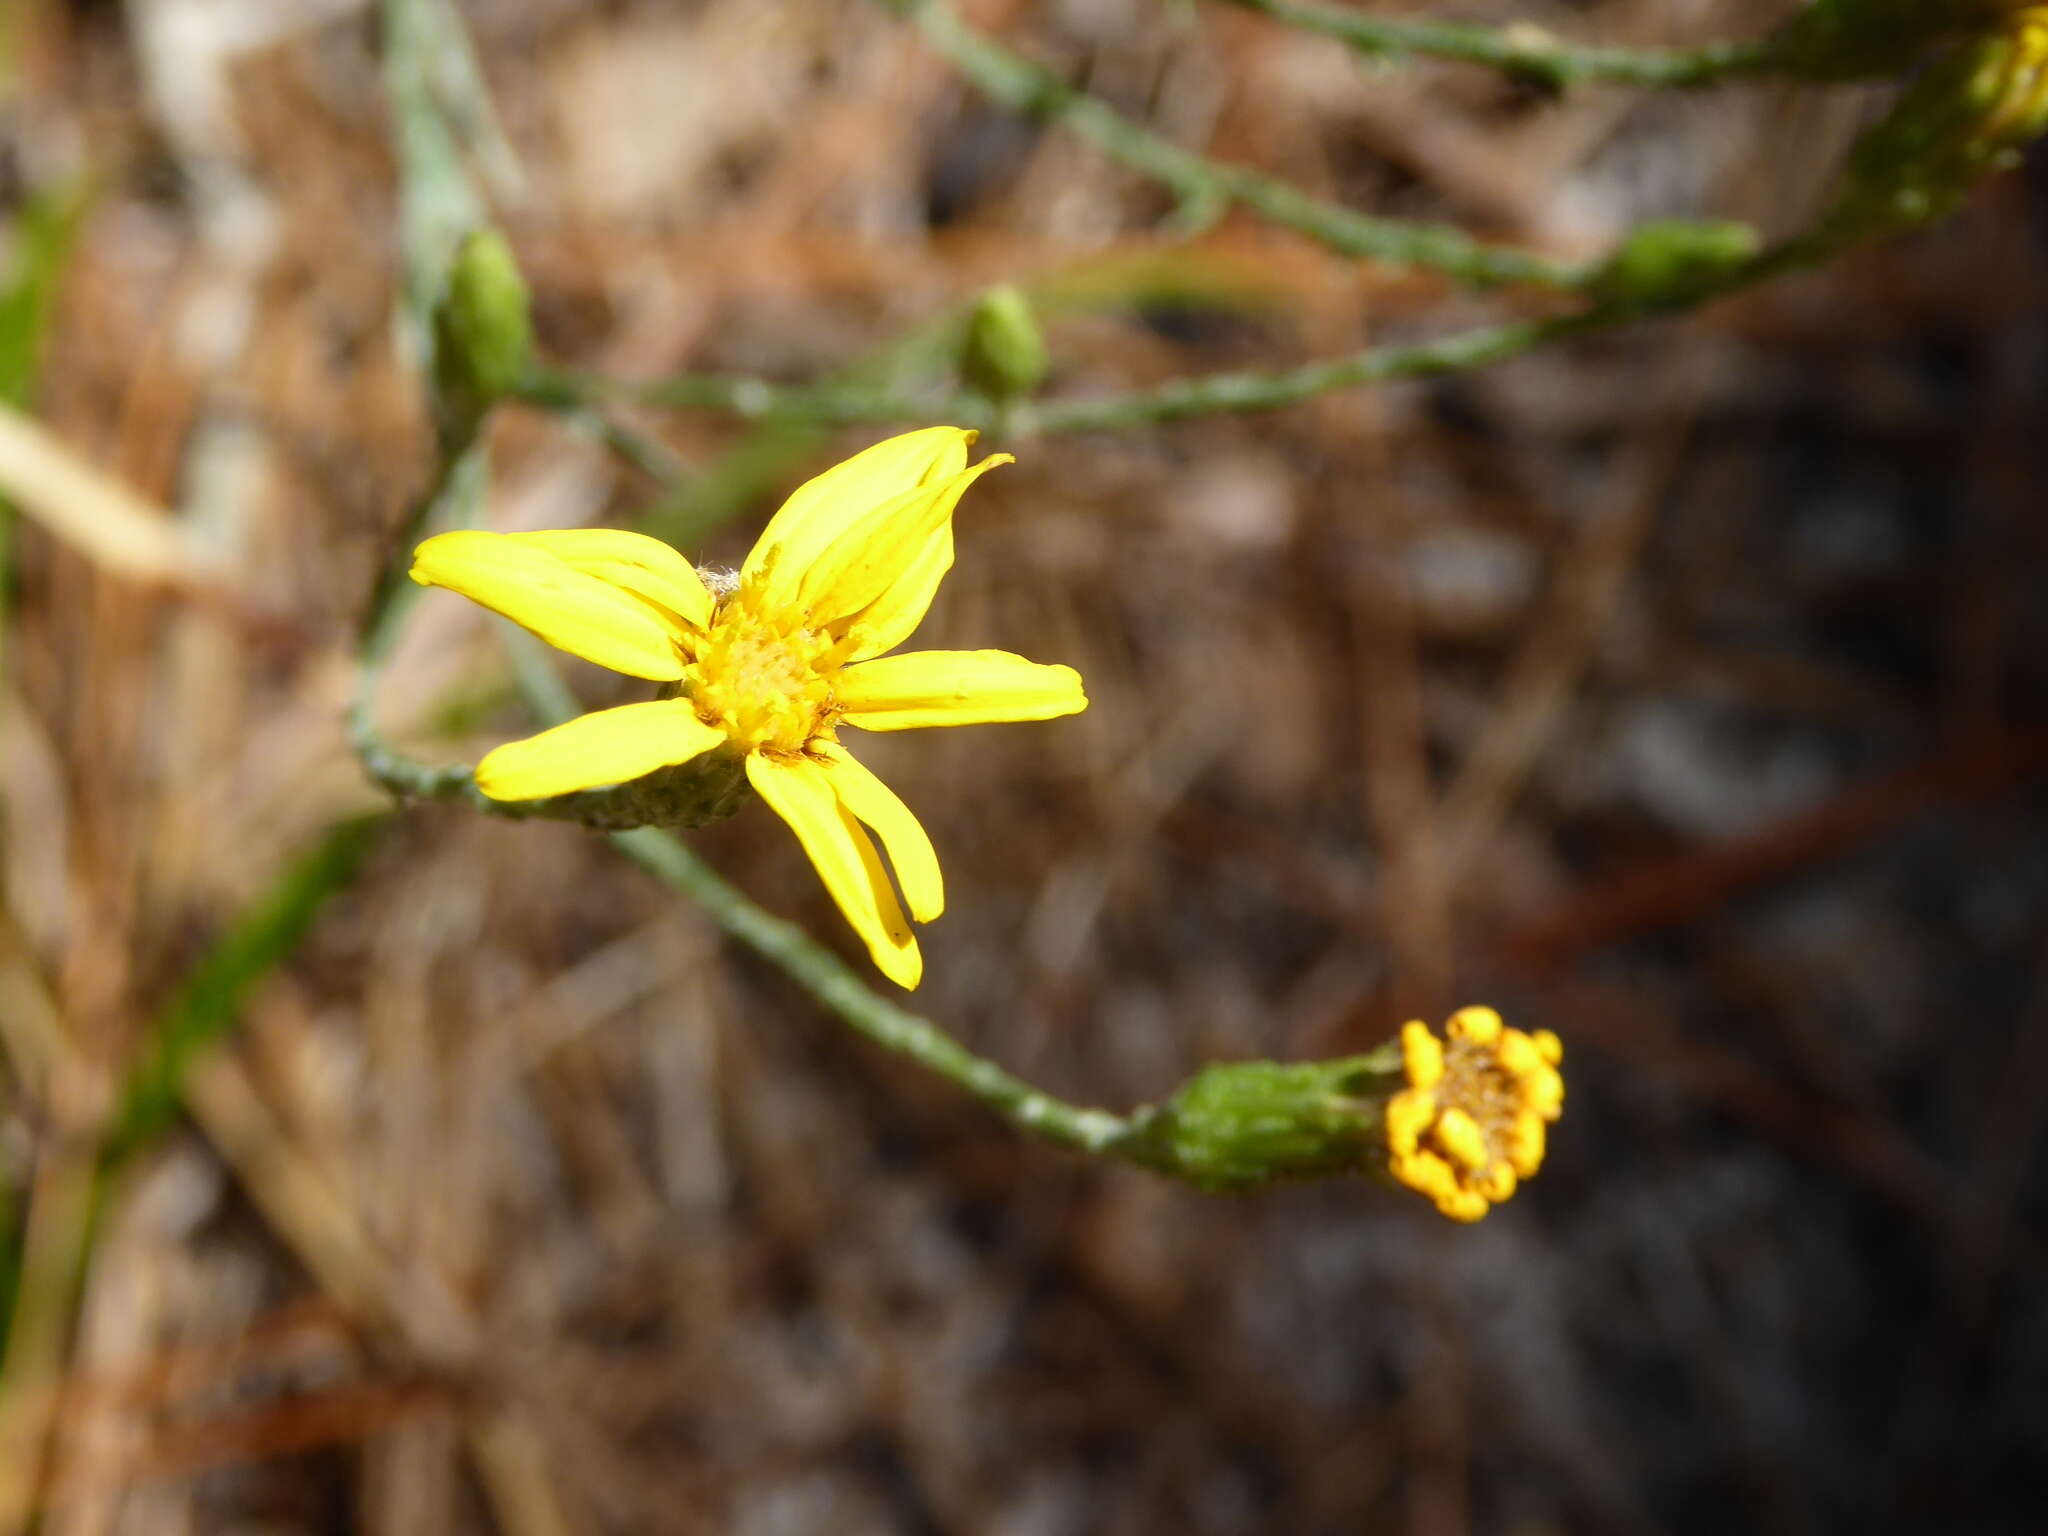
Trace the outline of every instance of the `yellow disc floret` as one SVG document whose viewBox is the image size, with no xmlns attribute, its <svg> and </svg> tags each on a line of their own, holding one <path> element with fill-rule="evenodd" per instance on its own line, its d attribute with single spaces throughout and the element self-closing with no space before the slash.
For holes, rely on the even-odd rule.
<svg viewBox="0 0 2048 1536">
<path fill-rule="evenodd" d="M 1420 1021 L 1404 1025 L 1400 1039 L 1405 1088 L 1390 1101 L 1384 1114 L 1389 1166 L 1395 1180 L 1431 1199 L 1443 1215 L 1459 1221 L 1477 1220 L 1493 1205 L 1510 1198 L 1519 1182 L 1534 1175 L 1544 1158 L 1547 1125 L 1560 1117 L 1563 1104 L 1562 1045 L 1548 1029 L 1529 1033 L 1506 1027 L 1493 1009 L 1477 1007 L 1461 1010 L 1448 1021 L 1441 1041 Z"/>
<path fill-rule="evenodd" d="M 764 603 L 753 583 L 743 582 L 719 601 L 711 623 L 696 643 L 682 683 L 700 718 L 746 748 L 784 754 L 798 754 L 820 738 L 829 739 L 835 713 L 832 681 L 851 646 L 843 640 L 803 627 L 801 612 Z"/>
</svg>

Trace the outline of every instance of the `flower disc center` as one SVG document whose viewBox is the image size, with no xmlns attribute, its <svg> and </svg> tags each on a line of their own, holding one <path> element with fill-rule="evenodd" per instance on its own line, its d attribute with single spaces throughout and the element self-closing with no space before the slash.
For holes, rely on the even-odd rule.
<svg viewBox="0 0 2048 1536">
<path fill-rule="evenodd" d="M 1562 1108 L 1561 1045 L 1547 1030 L 1530 1034 L 1507 1028 L 1491 1009 L 1467 1008 L 1452 1017 L 1441 1042 L 1419 1021 L 1404 1026 L 1401 1039 L 1404 1070 L 1409 1086 L 1388 1103 L 1386 1119 L 1390 1169 L 1396 1180 L 1434 1199 L 1443 1215 L 1472 1221 L 1512 1194 L 1519 1181 L 1533 1175 L 1543 1160 L 1547 1125 L 1558 1118 Z"/>
<path fill-rule="evenodd" d="M 686 689 L 700 717 L 746 747 L 788 753 L 799 752 L 828 729 L 834 712 L 830 677 L 837 669 L 838 642 L 761 611 L 752 593 L 743 589 L 722 602 L 689 670 Z"/>
</svg>

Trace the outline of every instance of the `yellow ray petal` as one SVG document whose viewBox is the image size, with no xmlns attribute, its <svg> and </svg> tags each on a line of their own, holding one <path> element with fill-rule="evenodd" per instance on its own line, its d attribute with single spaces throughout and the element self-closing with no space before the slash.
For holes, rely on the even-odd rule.
<svg viewBox="0 0 2048 1536">
<path fill-rule="evenodd" d="M 977 434 L 970 430 L 941 426 L 903 434 L 878 443 L 798 487 L 768 523 L 742 568 L 742 578 L 762 583 L 764 595 L 776 606 L 794 605 L 805 569 L 840 533 L 872 510 L 926 483 L 948 480 L 965 468 L 967 447 Z"/>
<path fill-rule="evenodd" d="M 922 924 L 936 920 L 944 910 L 943 879 L 936 853 L 922 825 L 899 797 L 883 782 L 836 743 L 819 742 L 811 750 L 825 765 L 828 779 L 842 806 L 879 836 L 914 919 Z"/>
<path fill-rule="evenodd" d="M 1035 663 L 1001 650 L 911 652 L 868 661 L 846 668 L 835 682 L 834 691 L 847 724 L 878 731 L 1046 719 L 1085 710 L 1088 702 L 1079 675 L 1071 667 Z"/>
<path fill-rule="evenodd" d="M 921 553 L 888 589 L 846 626 L 852 645 L 848 660 L 857 661 L 879 656 L 906 641 L 923 620 L 943 579 L 954 563 L 954 538 L 950 517 L 931 535 Z"/>
<path fill-rule="evenodd" d="M 799 601 L 815 628 L 850 620 L 854 622 L 918 564 L 934 535 L 949 522 L 962 493 L 984 472 L 1015 461 L 1008 454 L 996 454 L 946 480 L 930 483 L 875 509 L 845 529 L 813 561 L 801 580 Z"/>
<path fill-rule="evenodd" d="M 632 704 L 587 714 L 534 736 L 496 748 L 477 765 L 474 778 L 484 794 L 496 800 L 525 800 L 630 781 L 659 768 L 685 762 L 724 742 L 724 734 L 698 720 L 689 701 L 677 699 Z"/>
<path fill-rule="evenodd" d="M 666 609 L 700 629 L 710 625 L 715 600 L 690 562 L 672 546 L 640 533 L 599 528 L 524 532 L 509 536 L 548 551 L 575 570 L 610 583 Z"/>
<path fill-rule="evenodd" d="M 746 757 L 747 777 L 765 802 L 790 826 L 844 916 L 866 944 L 874 964 L 894 982 L 907 989 L 915 988 L 922 976 L 921 954 L 870 840 L 852 815 L 842 807 L 823 767 L 804 758 L 770 757 L 757 752 Z"/>
<path fill-rule="evenodd" d="M 679 680 L 684 669 L 675 628 L 647 603 L 616 586 L 574 569 L 545 549 L 511 536 L 467 530 L 436 535 L 418 546 L 410 574 L 419 583 L 453 590 L 525 627 L 551 645 L 615 671 L 652 680 Z"/>
</svg>

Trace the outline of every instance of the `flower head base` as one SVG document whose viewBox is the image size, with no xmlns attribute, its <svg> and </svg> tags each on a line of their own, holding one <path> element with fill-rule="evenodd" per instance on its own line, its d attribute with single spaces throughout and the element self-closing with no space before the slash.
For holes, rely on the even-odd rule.
<svg viewBox="0 0 2048 1536">
<path fill-rule="evenodd" d="M 923 963 L 902 908 L 923 923 L 944 910 L 943 881 L 930 841 L 909 809 L 839 744 L 840 725 L 880 731 L 1050 718 L 1083 710 L 1088 702 L 1076 672 L 998 651 L 892 653 L 920 623 L 953 559 L 952 513 L 968 485 L 1009 456 L 965 464 L 973 432 L 943 426 L 888 439 L 799 487 L 771 520 L 736 577 L 703 575 L 670 546 L 638 534 L 591 528 L 506 535 L 464 531 L 429 538 L 415 553 L 414 580 L 452 589 L 519 623 L 556 647 L 626 674 L 670 684 L 672 696 L 595 712 L 487 754 L 474 773 L 479 789 L 496 800 L 530 800 L 634 781 L 720 749 L 741 755 L 751 787 L 791 826 L 833 898 L 884 973 L 907 988 L 918 984 Z M 870 835 L 871 831 L 886 851 L 902 903 Z"/>
<path fill-rule="evenodd" d="M 1444 1216 L 1472 1222 L 1512 1195 L 1519 1182 L 1535 1175 L 1544 1158 L 1547 1126 L 1561 1116 L 1564 1088 L 1560 1071 L 1562 1044 L 1548 1029 L 1529 1033 L 1506 1027 L 1493 1009 L 1473 1006 L 1451 1016 L 1441 1041 L 1420 1021 L 1404 1025 L 1400 1041 L 1406 1087 L 1386 1106 L 1385 1127 L 1390 1172 L 1397 1181 L 1429 1197 Z"/>
</svg>

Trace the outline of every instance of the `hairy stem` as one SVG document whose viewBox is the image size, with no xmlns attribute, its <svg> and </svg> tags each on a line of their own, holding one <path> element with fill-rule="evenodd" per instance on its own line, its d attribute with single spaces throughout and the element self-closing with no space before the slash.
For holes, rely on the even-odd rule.
<svg viewBox="0 0 2048 1536">
<path fill-rule="evenodd" d="M 1343 255 L 1435 270 L 1474 286 L 1526 283 L 1565 288 L 1579 288 L 1589 275 L 1586 268 L 1511 249 L 1487 245 L 1451 226 L 1379 218 L 1318 199 L 1287 183 L 1247 167 L 1211 160 L 1137 125 L 1100 100 L 1065 84 L 1050 72 L 965 24 L 944 0 L 884 0 L 917 24 L 928 42 L 966 78 L 997 104 L 1054 121 L 1085 138 L 1113 159 L 1164 184 L 1179 201 L 1183 226 L 1199 227 L 1213 221 L 1235 203 L 1312 238 Z"/>
<path fill-rule="evenodd" d="M 1634 49 L 1570 44 L 1531 26 L 1501 28 L 1471 23 L 1387 17 L 1287 0 L 1224 0 L 1303 30 L 1331 36 L 1370 56 L 1419 54 L 1479 64 L 1557 88 L 1589 80 L 1658 88 L 1697 88 L 1732 76 L 1759 73 L 1772 67 L 1772 51 L 1762 42 L 1718 43 L 1687 49 Z"/>
<path fill-rule="evenodd" d="M 943 1077 L 1018 1126 L 1046 1138 L 1091 1154 L 1113 1152 L 1130 1127 L 1124 1117 L 1060 1100 L 967 1049 L 933 1023 L 893 1003 L 870 988 L 849 965 L 794 924 L 769 914 L 724 880 L 680 840 L 654 828 L 611 834 L 614 845 L 655 877 L 698 902 L 722 929 L 785 973 L 826 1008 L 871 1041 Z"/>
</svg>

